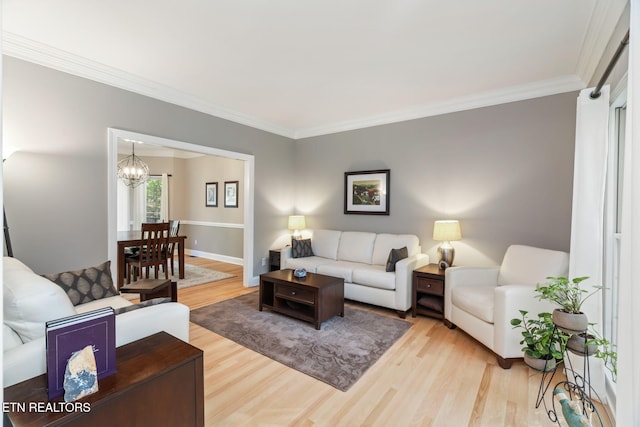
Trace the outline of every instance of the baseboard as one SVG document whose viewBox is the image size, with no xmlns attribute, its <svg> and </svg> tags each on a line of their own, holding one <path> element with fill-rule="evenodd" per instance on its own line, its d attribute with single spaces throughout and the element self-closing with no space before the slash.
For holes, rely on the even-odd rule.
<svg viewBox="0 0 640 427">
<path fill-rule="evenodd" d="M 243 266 L 243 258 L 232 257 L 224 255 L 195 250 L 189 249 L 185 249 L 185 255 L 190 256 L 204 258 L 212 260 L 217 261 Z"/>
</svg>

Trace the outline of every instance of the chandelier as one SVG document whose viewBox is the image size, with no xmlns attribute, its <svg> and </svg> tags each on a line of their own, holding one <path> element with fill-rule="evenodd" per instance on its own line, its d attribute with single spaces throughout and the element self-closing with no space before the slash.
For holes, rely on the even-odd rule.
<svg viewBox="0 0 640 427">
<path fill-rule="evenodd" d="M 118 162 L 118 177 L 128 186 L 133 188 L 138 186 L 147 181 L 149 174 L 149 167 L 139 157 L 135 155 L 135 143 L 132 143 L 132 154 L 124 159 Z"/>
</svg>

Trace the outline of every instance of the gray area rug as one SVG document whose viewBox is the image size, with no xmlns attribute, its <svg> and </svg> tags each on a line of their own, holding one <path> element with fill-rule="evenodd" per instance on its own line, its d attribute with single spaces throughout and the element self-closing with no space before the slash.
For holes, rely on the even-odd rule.
<svg viewBox="0 0 640 427">
<path fill-rule="evenodd" d="M 258 291 L 249 294 L 191 311 L 191 321 L 203 327 L 292 368 L 318 379 L 342 391 L 347 391 L 411 326 L 411 322 L 387 317 L 345 305 L 345 317 L 335 317 L 323 323 L 319 331 L 313 325 L 265 309 L 262 313 L 258 309 Z"/>
</svg>

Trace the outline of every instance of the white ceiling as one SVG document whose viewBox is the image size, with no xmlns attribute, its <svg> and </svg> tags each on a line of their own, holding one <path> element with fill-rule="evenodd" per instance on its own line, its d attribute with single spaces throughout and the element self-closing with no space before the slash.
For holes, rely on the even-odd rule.
<svg viewBox="0 0 640 427">
<path fill-rule="evenodd" d="M 581 89 L 588 83 L 628 0 L 378 0 L 183 0 L 179 2 L 163 0 L 2 0 L 4 53 L 289 137 L 300 138 Z"/>
</svg>

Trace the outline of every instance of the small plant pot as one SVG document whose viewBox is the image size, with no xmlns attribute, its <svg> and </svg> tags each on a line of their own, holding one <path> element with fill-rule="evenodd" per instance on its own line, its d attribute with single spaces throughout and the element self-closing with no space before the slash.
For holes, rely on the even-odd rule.
<svg viewBox="0 0 640 427">
<path fill-rule="evenodd" d="M 588 344 L 588 346 L 586 342 L 595 338 L 591 335 L 582 333 L 580 334 L 575 334 L 571 336 L 567 343 L 567 349 L 574 354 L 581 356 L 591 356 L 597 352 L 598 346 L 594 344 Z"/>
<path fill-rule="evenodd" d="M 555 309 L 552 314 L 552 318 L 555 325 L 564 332 L 568 334 L 578 334 L 584 332 L 588 326 L 588 319 L 585 313 L 568 313 L 560 309 Z"/>
<path fill-rule="evenodd" d="M 555 370 L 556 366 L 556 361 L 554 358 L 546 359 L 539 359 L 528 356 L 525 352 L 524 357 L 524 362 L 530 367 L 535 370 L 542 372 L 549 372 Z"/>
</svg>

